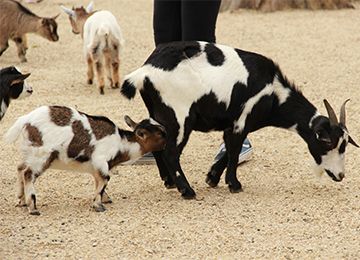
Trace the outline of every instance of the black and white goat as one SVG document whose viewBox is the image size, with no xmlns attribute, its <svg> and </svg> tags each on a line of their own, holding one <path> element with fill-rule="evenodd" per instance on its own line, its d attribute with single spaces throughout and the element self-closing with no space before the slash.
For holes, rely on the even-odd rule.
<svg viewBox="0 0 360 260">
<path fill-rule="evenodd" d="M 15 67 L 12 66 L 0 69 L 0 121 L 5 114 L 7 110 L 12 99 L 20 99 L 31 95 L 33 91 L 31 87 L 24 80 L 31 75 L 29 74 L 31 73 L 23 74 Z"/>
<path fill-rule="evenodd" d="M 131 164 L 145 153 L 162 150 L 165 146 L 166 140 L 166 133 L 164 127 L 151 119 L 146 119 L 137 124 L 126 115 L 125 122 L 134 130 L 133 132 L 120 129 L 106 117 L 87 115 L 72 108 L 60 106 L 43 106 L 19 118 L 5 135 L 5 141 L 14 143 L 22 132 L 22 144 L 21 148 L 23 160 L 18 167 L 18 197 L 20 206 L 28 205 L 30 214 L 38 215 L 34 185 L 35 179 L 49 168 L 62 169 L 91 173 L 95 180 L 95 195 L 93 207 L 97 212 L 106 210 L 102 203 L 107 203 L 111 201 L 105 190 L 110 177 L 108 171 L 118 164 Z"/>
<path fill-rule="evenodd" d="M 138 88 L 151 117 L 166 127 L 168 139 L 166 150 L 154 153 L 161 176 L 167 187 L 176 186 L 184 198 L 193 198 L 195 193 L 187 181 L 180 165 L 179 158 L 192 130 L 207 132 L 213 130 L 222 131 L 227 153 L 217 162 L 213 164 L 207 176 L 206 182 L 213 187 L 217 186 L 223 171 L 227 168 L 225 179 L 231 192 L 241 192 L 242 187 L 236 176 L 238 156 L 244 140 L 248 134 L 266 126 L 274 126 L 296 131 L 305 141 L 318 167 L 319 172 L 325 171 L 335 181 L 341 181 L 344 177 L 344 153 L 348 142 L 358 147 L 348 133 L 345 123 L 345 102 L 341 108 L 340 123 L 328 102 L 324 100 L 329 117 L 321 116 L 317 110 L 302 94 L 297 88 L 290 83 L 273 61 L 261 55 L 221 45 L 202 42 L 175 42 L 161 45 L 154 50 L 143 66 L 125 77 L 121 93 L 129 99 L 134 97 Z"/>
</svg>

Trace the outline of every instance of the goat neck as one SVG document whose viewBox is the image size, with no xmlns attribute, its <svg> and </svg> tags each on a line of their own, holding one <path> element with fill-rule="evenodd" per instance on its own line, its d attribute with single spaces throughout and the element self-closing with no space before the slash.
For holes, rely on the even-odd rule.
<svg viewBox="0 0 360 260">
<path fill-rule="evenodd" d="M 35 15 L 30 15 L 23 13 L 19 13 L 17 18 L 18 26 L 18 35 L 22 35 L 26 33 L 34 33 L 38 31 L 41 26 L 41 18 Z"/>
<path fill-rule="evenodd" d="M 292 86 L 288 83 L 286 79 L 283 80 L 279 79 L 282 81 L 282 85 L 290 91 L 288 96 L 285 102 L 280 105 L 275 100 L 273 107 L 273 112 L 270 121 L 270 125 L 277 127 L 284 128 L 293 131 L 297 132 L 306 142 L 313 133 L 311 127 L 311 123 L 316 117 L 320 115 L 314 105 L 311 104 L 296 87 Z"/>
<path fill-rule="evenodd" d="M 86 20 L 95 12 L 90 12 L 92 13 L 87 13 L 79 14 L 77 13 L 76 21 L 76 25 L 80 32 L 81 38 L 83 38 L 84 24 L 85 26 Z"/>
</svg>

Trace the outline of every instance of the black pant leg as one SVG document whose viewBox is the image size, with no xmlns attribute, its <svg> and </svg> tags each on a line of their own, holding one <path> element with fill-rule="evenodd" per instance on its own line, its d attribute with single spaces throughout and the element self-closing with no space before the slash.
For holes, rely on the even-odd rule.
<svg viewBox="0 0 360 260">
<path fill-rule="evenodd" d="M 181 0 L 154 0 L 153 22 L 154 36 L 155 44 L 156 46 L 163 43 L 174 41 L 180 41 L 182 36 L 181 29 Z"/>
<path fill-rule="evenodd" d="M 215 32 L 216 22 L 221 2 L 221 0 L 182 0 L 182 40 L 186 41 L 189 40 L 197 40 L 211 42 L 216 42 Z"/>
</svg>

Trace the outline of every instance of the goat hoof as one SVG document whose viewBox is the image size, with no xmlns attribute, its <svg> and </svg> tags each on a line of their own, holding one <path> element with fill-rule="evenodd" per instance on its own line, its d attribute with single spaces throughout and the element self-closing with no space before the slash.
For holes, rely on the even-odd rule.
<svg viewBox="0 0 360 260">
<path fill-rule="evenodd" d="M 196 196 L 195 192 L 191 189 L 190 190 L 186 190 L 183 192 L 182 192 L 181 196 L 185 199 L 194 199 Z"/>
<path fill-rule="evenodd" d="M 104 201 L 101 202 L 105 204 L 110 204 L 114 202 L 109 198 L 108 200 Z"/>
<path fill-rule="evenodd" d="M 176 187 L 175 183 L 167 181 L 164 181 L 164 185 L 167 189 L 171 189 L 176 188 Z"/>
<path fill-rule="evenodd" d="M 230 185 L 228 186 L 231 193 L 238 193 L 243 191 L 243 190 L 241 186 L 242 185 Z"/>
<path fill-rule="evenodd" d="M 117 82 L 113 85 L 112 83 L 111 87 L 114 89 L 120 88 L 119 87 L 119 83 Z"/>
<path fill-rule="evenodd" d="M 33 210 L 29 212 L 31 216 L 32 215 L 36 215 L 36 216 L 40 215 L 40 212 L 37 210 Z"/>
<path fill-rule="evenodd" d="M 103 95 L 104 95 L 104 89 L 102 88 L 100 88 L 100 94 Z"/>
<path fill-rule="evenodd" d="M 214 177 L 212 175 L 208 175 L 206 178 L 206 180 L 205 180 L 208 185 L 213 188 L 214 188 L 218 185 L 219 181 L 219 179 L 214 180 Z"/>
<path fill-rule="evenodd" d="M 19 201 L 19 203 L 14 206 L 16 207 L 26 207 L 27 205 L 25 202 Z"/>
<path fill-rule="evenodd" d="M 92 79 L 88 79 L 87 84 L 92 85 L 93 84 L 93 80 Z"/>
<path fill-rule="evenodd" d="M 94 205 L 93 207 L 96 212 L 104 212 L 106 209 L 103 204 L 98 204 L 100 205 Z"/>
</svg>

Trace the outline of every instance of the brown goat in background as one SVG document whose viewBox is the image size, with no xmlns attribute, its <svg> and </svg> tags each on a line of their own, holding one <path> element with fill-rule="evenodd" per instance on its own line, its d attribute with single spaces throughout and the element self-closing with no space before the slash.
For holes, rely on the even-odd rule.
<svg viewBox="0 0 360 260">
<path fill-rule="evenodd" d="M 52 18 L 45 18 L 37 16 L 28 9 L 16 1 L 10 0 L 0 0 L 0 56 L 9 47 L 8 40 L 11 39 L 16 43 L 18 56 L 22 62 L 26 62 L 26 51 L 28 48 L 27 44 L 26 33 L 35 33 L 51 41 L 58 41 L 59 37 L 57 33 L 57 24 L 55 20 L 58 15 Z"/>
</svg>

